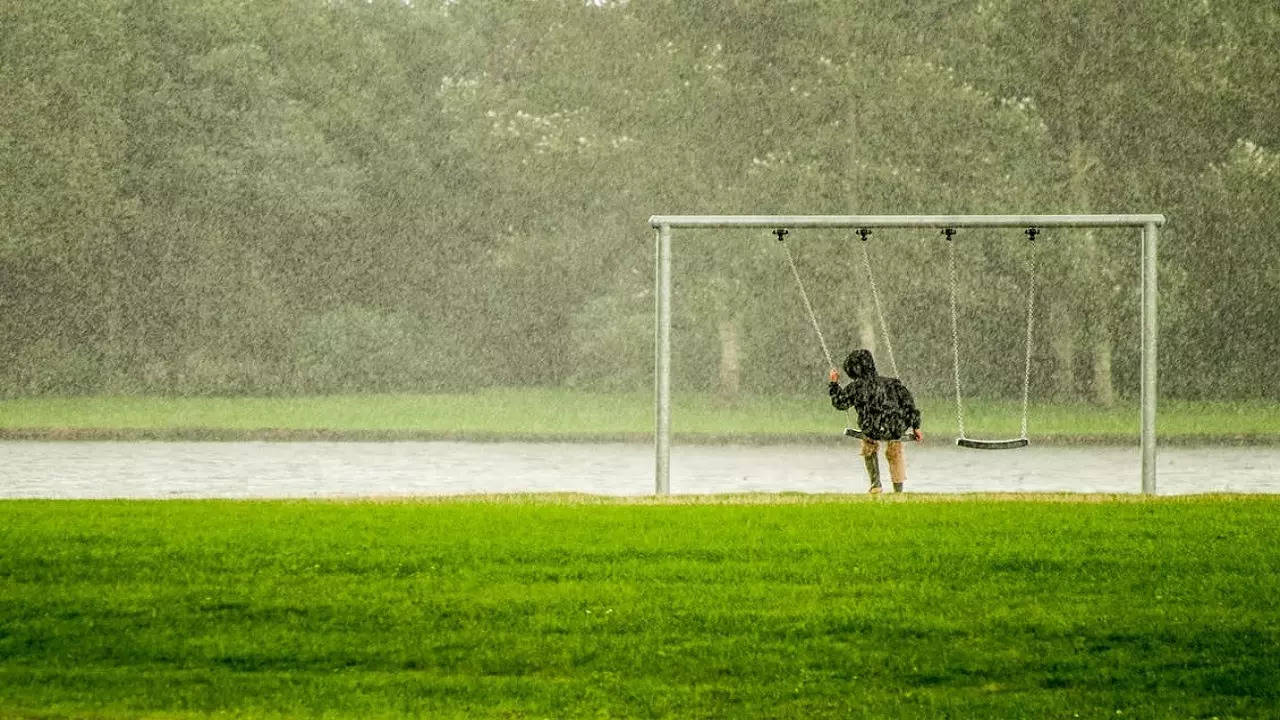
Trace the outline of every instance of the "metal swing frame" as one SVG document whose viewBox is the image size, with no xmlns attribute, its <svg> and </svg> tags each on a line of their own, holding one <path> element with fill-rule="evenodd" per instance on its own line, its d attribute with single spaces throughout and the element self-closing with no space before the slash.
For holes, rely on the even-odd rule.
<svg viewBox="0 0 1280 720">
<path fill-rule="evenodd" d="M 677 229 L 776 228 L 924 228 L 938 230 L 968 228 L 1133 228 L 1140 229 L 1142 254 L 1141 293 L 1141 491 L 1145 494 L 1156 493 L 1156 485 L 1157 299 L 1156 259 L 1159 231 L 1166 221 L 1163 214 L 1061 215 L 781 215 L 655 215 L 648 218 L 655 235 L 655 495 L 670 495 L 670 446 L 671 252 L 673 231 Z"/>
</svg>

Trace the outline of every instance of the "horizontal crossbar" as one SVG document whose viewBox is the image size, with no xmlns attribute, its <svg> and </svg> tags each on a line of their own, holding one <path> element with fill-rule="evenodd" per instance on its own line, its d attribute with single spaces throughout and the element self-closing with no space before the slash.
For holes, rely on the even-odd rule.
<svg viewBox="0 0 1280 720">
<path fill-rule="evenodd" d="M 1061 214 L 1057 215 L 779 215 L 656 215 L 649 217 L 650 227 L 687 228 L 940 228 L 1007 227 L 1143 227 L 1150 224 L 1161 226 L 1166 222 L 1163 214 Z"/>
</svg>

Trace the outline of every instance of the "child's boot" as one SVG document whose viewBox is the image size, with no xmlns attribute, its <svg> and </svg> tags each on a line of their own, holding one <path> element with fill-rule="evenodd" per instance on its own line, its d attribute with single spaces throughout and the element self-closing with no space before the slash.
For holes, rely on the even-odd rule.
<svg viewBox="0 0 1280 720">
<path fill-rule="evenodd" d="M 893 482 L 894 493 L 900 493 L 904 491 L 904 482 Z"/>
<path fill-rule="evenodd" d="M 864 456 L 864 461 L 870 480 L 869 494 L 879 494 L 883 491 L 880 479 L 880 472 L 878 459 L 878 455 L 873 454 Z"/>
</svg>

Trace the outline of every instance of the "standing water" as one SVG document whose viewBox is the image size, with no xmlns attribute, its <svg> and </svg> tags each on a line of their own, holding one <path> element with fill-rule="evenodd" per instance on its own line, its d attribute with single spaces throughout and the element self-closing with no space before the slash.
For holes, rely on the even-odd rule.
<svg viewBox="0 0 1280 720">
<path fill-rule="evenodd" d="M 0 443 L 0 498 L 273 498 L 480 494 L 485 493 L 571 492 L 621 496 L 653 494 L 653 446 L 646 444 L 407 442 L 294 442 L 10 442 Z M 1032 447 L 1015 451 L 974 451 L 947 445 L 908 446 L 908 491 L 933 493 L 1024 492 L 1135 493 L 1140 490 L 1138 448 L 1123 447 Z M 755 492 L 864 493 L 866 474 L 857 451 L 845 446 L 676 446 L 672 451 L 671 488 L 676 495 Z M 1280 447 L 1161 448 L 1157 486 L 1159 494 L 1228 493 L 1280 493 Z"/>
</svg>

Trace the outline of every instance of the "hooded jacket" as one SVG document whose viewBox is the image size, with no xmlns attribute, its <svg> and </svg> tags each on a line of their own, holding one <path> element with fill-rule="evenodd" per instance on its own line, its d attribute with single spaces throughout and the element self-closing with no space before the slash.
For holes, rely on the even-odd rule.
<svg viewBox="0 0 1280 720">
<path fill-rule="evenodd" d="M 829 389 L 832 405 L 838 410 L 846 410 L 851 407 L 856 410 L 860 428 L 867 437 L 873 440 L 898 440 L 910 429 L 920 428 L 921 416 L 915 405 L 911 394 L 899 379 L 878 375 L 871 352 L 865 348 L 852 351 L 843 363 L 844 371 L 851 381 L 842 388 L 838 382 L 830 382 Z"/>
</svg>

